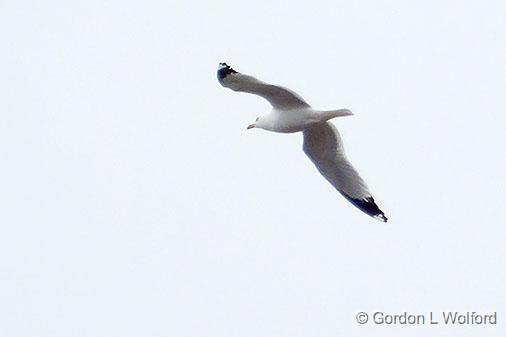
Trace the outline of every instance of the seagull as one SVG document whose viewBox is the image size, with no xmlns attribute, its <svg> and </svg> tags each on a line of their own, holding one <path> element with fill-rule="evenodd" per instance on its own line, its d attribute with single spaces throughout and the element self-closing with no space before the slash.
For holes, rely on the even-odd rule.
<svg viewBox="0 0 506 337">
<path fill-rule="evenodd" d="M 343 109 L 323 111 L 314 109 L 300 96 L 287 88 L 262 82 L 254 77 L 240 73 L 225 63 L 220 63 L 217 73 L 218 81 L 222 86 L 235 91 L 259 95 L 268 101 L 272 106 L 272 110 L 269 114 L 256 118 L 256 122 L 250 125 L 246 129 L 257 128 L 280 133 L 288 133 L 303 132 L 303 150 L 326 180 L 349 201 L 363 212 L 381 221 L 386 222 L 387 218 L 377 205 L 364 181 L 348 160 L 345 154 L 341 138 L 336 128 L 329 120 L 333 118 L 354 115 L 349 109 Z"/>
</svg>

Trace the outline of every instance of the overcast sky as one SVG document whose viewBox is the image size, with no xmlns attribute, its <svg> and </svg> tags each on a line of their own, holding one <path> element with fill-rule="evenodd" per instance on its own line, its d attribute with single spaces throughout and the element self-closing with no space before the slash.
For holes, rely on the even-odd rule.
<svg viewBox="0 0 506 337">
<path fill-rule="evenodd" d="M 506 169 L 504 130 L 506 119 L 506 6 L 503 1 L 247 1 L 89 1 L 4 1 L 0 3 L 0 159 L 0 335 L 12 337 L 128 336 L 277 336 L 400 336 L 503 336 L 506 329 L 505 211 Z M 222 88 L 216 80 L 217 63 L 224 61 L 243 73 L 292 88 L 318 109 L 350 108 L 356 116 L 335 120 L 349 157 L 368 184 L 378 204 L 390 220 L 385 225 L 353 207 L 323 179 L 301 149 L 301 134 L 282 135 L 259 130 L 245 131 L 246 126 L 271 109 L 266 100 Z M 356 313 L 439 313 L 446 310 L 497 313 L 497 326 L 390 326 L 356 323 Z"/>
</svg>

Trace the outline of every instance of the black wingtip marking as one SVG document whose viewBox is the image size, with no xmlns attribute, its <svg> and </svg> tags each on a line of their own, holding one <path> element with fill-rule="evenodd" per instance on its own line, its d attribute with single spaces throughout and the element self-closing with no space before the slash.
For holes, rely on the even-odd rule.
<svg viewBox="0 0 506 337">
<path fill-rule="evenodd" d="M 369 215 L 383 222 L 387 222 L 388 219 L 384 214 L 379 208 L 372 197 L 368 197 L 363 199 L 355 199 L 345 195 L 345 196 L 351 203 L 364 212 Z"/>
<path fill-rule="evenodd" d="M 237 71 L 236 71 L 228 65 L 225 63 L 223 62 L 219 64 L 219 68 L 217 72 L 217 76 L 219 81 L 221 81 L 230 74 L 237 73 Z"/>
</svg>

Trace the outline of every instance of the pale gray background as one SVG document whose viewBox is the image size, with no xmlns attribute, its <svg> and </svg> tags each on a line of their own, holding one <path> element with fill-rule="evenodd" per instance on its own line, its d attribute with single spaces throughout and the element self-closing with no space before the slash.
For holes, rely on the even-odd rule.
<svg viewBox="0 0 506 337">
<path fill-rule="evenodd" d="M 506 165 L 503 134 L 506 120 L 506 6 L 503 1 L 318 1 L 299 2 L 175 1 L 101 1 L 1 1 L 0 6 L 0 157 L 0 335 L 8 337 L 133 336 L 503 336 L 506 329 L 505 213 Z M 320 176 L 301 150 L 301 135 L 278 135 L 259 130 L 245 131 L 245 127 L 271 107 L 259 98 L 226 90 L 217 83 L 215 71 L 222 60 L 244 72 L 295 89 L 316 108 L 351 108 L 357 115 L 335 121 L 344 138 L 348 155 L 370 186 L 374 196 L 391 220 L 384 225 L 353 208 Z M 361 310 L 423 313 L 446 310 L 498 312 L 497 327 L 358 326 L 354 315 Z"/>
</svg>

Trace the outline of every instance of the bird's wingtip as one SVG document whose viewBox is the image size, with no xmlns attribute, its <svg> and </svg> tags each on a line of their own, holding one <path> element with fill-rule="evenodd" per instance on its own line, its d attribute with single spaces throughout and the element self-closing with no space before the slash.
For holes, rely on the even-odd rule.
<svg viewBox="0 0 506 337">
<path fill-rule="evenodd" d="M 360 198 L 353 198 L 343 193 L 343 194 L 351 203 L 364 212 L 369 215 L 376 219 L 386 223 L 388 219 L 384 214 L 379 208 L 372 197 Z"/>
<path fill-rule="evenodd" d="M 217 73 L 218 80 L 221 82 L 224 78 L 231 74 L 236 73 L 237 73 L 235 70 L 226 63 L 224 62 L 220 62 L 219 65 Z"/>
<path fill-rule="evenodd" d="M 373 216 L 374 218 L 386 223 L 388 220 L 388 219 L 382 212 L 381 214 L 377 214 Z"/>
</svg>

